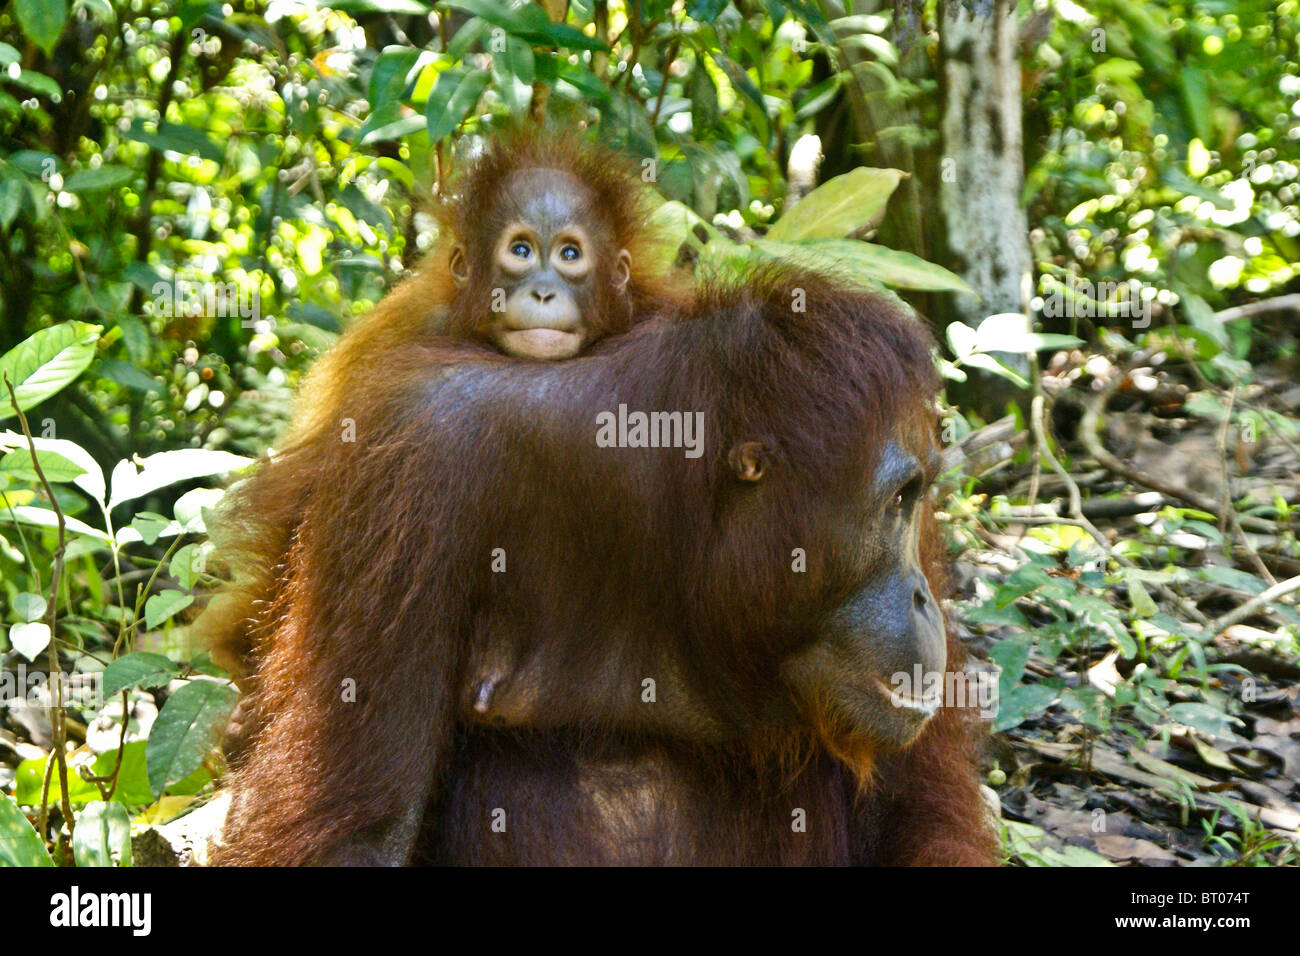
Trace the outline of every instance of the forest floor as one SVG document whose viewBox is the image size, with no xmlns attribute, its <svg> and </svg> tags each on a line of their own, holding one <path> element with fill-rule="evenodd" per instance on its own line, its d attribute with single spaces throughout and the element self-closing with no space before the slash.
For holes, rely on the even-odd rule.
<svg viewBox="0 0 1300 956">
<path fill-rule="evenodd" d="M 986 780 L 1000 797 L 1008 859 L 1022 865 L 1259 865 L 1300 863 L 1300 546 L 1300 365 L 1294 360 L 1256 368 L 1250 386 L 1217 387 L 1191 364 L 1166 362 L 1161 354 L 1131 353 L 1122 365 L 1100 357 L 1059 352 L 1038 382 L 1030 422 L 1007 418 L 966 434 L 952 454 L 944 521 L 957 557 L 955 583 L 958 616 L 976 668 L 994 669 L 1000 691 Z M 1051 454 L 1032 454 L 1046 442 Z"/>
</svg>

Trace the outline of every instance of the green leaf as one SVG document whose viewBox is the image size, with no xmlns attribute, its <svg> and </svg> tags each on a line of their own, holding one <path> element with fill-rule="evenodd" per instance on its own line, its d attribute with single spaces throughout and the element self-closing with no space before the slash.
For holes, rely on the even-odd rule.
<svg viewBox="0 0 1300 956">
<path fill-rule="evenodd" d="M 527 112 L 531 101 L 535 67 L 533 50 L 527 42 L 513 37 L 506 37 L 503 51 L 492 53 L 491 72 L 495 86 L 512 114 L 521 115 Z"/>
<path fill-rule="evenodd" d="M 778 257 L 811 264 L 812 268 L 828 268 L 858 276 L 870 282 L 877 282 L 896 288 L 954 291 L 974 293 L 964 280 L 942 267 L 928 262 L 913 254 L 854 239 L 816 239 L 798 243 L 774 242 L 765 238 L 754 244 Z"/>
<path fill-rule="evenodd" d="M 467 71 L 463 68 L 455 68 L 440 75 L 426 104 L 426 117 L 430 144 L 435 143 L 451 133 L 473 111 L 490 78 L 488 71 L 478 69 Z"/>
<path fill-rule="evenodd" d="M 329 4 L 330 9 L 351 13 L 383 13 L 405 15 L 428 16 L 432 5 L 414 0 L 332 0 Z"/>
<path fill-rule="evenodd" d="M 230 685 L 210 680 L 192 680 L 168 698 L 153 727 L 147 744 L 146 759 L 150 787 L 155 796 L 160 796 L 169 784 L 181 781 L 198 769 L 207 754 L 217 746 L 221 732 L 238 700 L 238 692 Z"/>
<path fill-rule="evenodd" d="M 1206 733 L 1229 738 L 1235 737 L 1235 728 L 1243 727 L 1242 720 L 1225 713 L 1220 709 L 1204 703 L 1179 703 L 1168 707 L 1168 716 L 1172 719 Z"/>
<path fill-rule="evenodd" d="M 156 513 L 146 511 L 135 514 L 130 523 L 130 527 L 139 533 L 141 540 L 148 545 L 153 545 L 171 523 L 167 518 Z"/>
<path fill-rule="evenodd" d="M 14 610 L 24 622 L 32 622 L 40 620 L 44 615 L 47 609 L 47 601 L 42 595 L 26 592 L 21 592 L 14 596 L 11 603 Z"/>
<path fill-rule="evenodd" d="M 1158 613 L 1158 608 L 1150 596 L 1141 580 L 1136 576 L 1126 573 L 1124 577 L 1129 594 L 1130 603 L 1136 615 L 1145 618 L 1151 617 Z M 1128 571 L 1135 569 L 1124 569 Z"/>
<path fill-rule="evenodd" d="M 905 174 L 901 170 L 860 167 L 847 173 L 834 177 L 815 189 L 783 214 L 765 237 L 770 240 L 793 241 L 821 238 L 841 238 L 878 222 L 883 216 L 888 200 Z"/>
<path fill-rule="evenodd" d="M 712 133 L 719 121 L 720 115 L 717 90 L 714 81 L 706 69 L 702 55 L 697 60 L 691 79 L 689 96 L 694 134 L 697 139 Z"/>
<path fill-rule="evenodd" d="M 4 354 L 0 359 L 0 420 L 15 414 L 7 388 L 2 384 L 6 375 L 14 388 L 20 409 L 26 411 L 62 389 L 84 371 L 94 356 L 94 348 L 102 326 L 70 321 L 40 330 Z"/>
<path fill-rule="evenodd" d="M 377 111 L 386 106 L 399 102 L 408 88 L 408 76 L 420 57 L 420 51 L 414 48 L 399 46 L 391 46 L 385 48 L 379 55 L 371 72 L 368 95 L 372 111 Z"/>
<path fill-rule="evenodd" d="M 36 657 L 48 647 L 50 639 L 50 630 L 48 625 L 43 621 L 14 623 L 10 625 L 8 635 L 10 646 L 29 661 L 35 661 Z"/>
<path fill-rule="evenodd" d="M 1028 635 L 1018 635 L 1000 641 L 989 650 L 989 657 L 1000 667 L 999 687 L 1008 694 L 1019 682 L 1023 674 L 1029 657 L 1032 641 Z"/>
<path fill-rule="evenodd" d="M 159 488 L 180 482 L 227 473 L 241 469 L 253 463 L 253 459 L 218 450 L 192 448 L 157 453 L 147 457 L 121 461 L 114 468 L 111 477 L 111 495 L 107 506 L 111 509 L 123 503 L 145 495 Z"/>
<path fill-rule="evenodd" d="M 970 367 L 980 368 L 1011 382 L 1018 387 L 1023 388 L 1028 387 L 1029 383 L 1025 376 L 1002 361 L 991 355 L 977 352 L 964 358 L 964 364 Z"/>
<path fill-rule="evenodd" d="M 0 183 L 0 228 L 8 229 L 16 219 L 21 211 L 28 187 L 25 183 L 17 179 L 2 179 Z"/>
<path fill-rule="evenodd" d="M 1046 680 L 1035 684 L 1015 686 L 1009 693 L 999 695 L 997 716 L 994 720 L 992 730 L 996 733 L 1013 728 L 1027 720 L 1044 712 L 1061 692 L 1063 684 L 1055 680 Z"/>
<path fill-rule="evenodd" d="M 159 151 L 169 151 L 184 155 L 195 155 L 221 165 L 224 159 L 224 153 L 221 147 L 208 137 L 206 133 L 196 128 L 184 125 L 171 123 L 164 125 L 162 129 L 152 133 L 147 131 L 142 120 L 134 119 L 125 134 L 128 138 L 144 143 Z"/>
<path fill-rule="evenodd" d="M 51 77 L 35 71 L 23 69 L 19 71 L 16 76 L 6 74 L 8 79 L 16 85 L 48 98 L 56 102 L 61 98 L 60 90 L 57 82 Z"/>
<path fill-rule="evenodd" d="M 129 688 L 139 687 L 152 688 L 163 686 L 179 675 L 180 667 L 165 656 L 150 652 L 134 652 L 125 655 L 110 663 L 103 673 L 103 693 L 107 698 Z"/>
<path fill-rule="evenodd" d="M 961 360 L 974 352 L 977 347 L 976 334 L 975 330 L 959 321 L 953 321 L 946 327 L 945 334 L 948 344 L 955 358 Z"/>
<path fill-rule="evenodd" d="M 79 170 L 65 179 L 64 189 L 71 192 L 93 192 L 113 188 L 130 182 L 136 174 L 133 170 L 123 167 L 110 165 L 92 169 Z"/>
<path fill-rule="evenodd" d="M 1083 340 L 1074 336 L 1052 333 L 1036 333 L 1031 331 L 1029 318 L 1022 313 L 1011 312 L 991 315 L 985 318 L 976 330 L 976 352 L 1003 352 L 1022 353 L 1071 348 L 1085 344 Z"/>
<path fill-rule="evenodd" d="M 112 799 L 129 807 L 144 807 L 156 801 L 147 776 L 146 754 L 147 742 L 141 740 L 128 742 L 123 749 L 120 766 L 117 761 L 118 749 L 114 748 L 99 755 L 92 764 L 91 771 L 98 776 L 107 776 L 117 770 L 117 788 Z M 212 776 L 201 766 L 183 780 L 167 787 L 168 794 L 181 795 L 196 793 L 210 782 Z M 70 778 L 70 801 L 75 804 L 91 803 L 100 800 L 99 792 L 92 786 L 87 794 L 73 788 Z M 35 792 L 39 792 L 40 775 L 44 768 L 44 762 L 40 760 L 37 773 L 32 776 L 36 784 Z"/>
<path fill-rule="evenodd" d="M 46 479 L 52 483 L 71 482 L 86 473 L 85 469 L 54 452 L 37 448 L 36 459 Z M 5 454 L 0 460 L 0 471 L 13 476 L 21 480 L 34 482 L 39 480 L 29 449 L 18 449 Z"/>
<path fill-rule="evenodd" d="M 7 795 L 0 794 L 0 867 L 50 867 L 54 865 L 42 840 L 13 799 Z"/>
<path fill-rule="evenodd" d="M 1021 597 L 1026 595 L 1051 582 L 1051 578 L 1042 568 L 1027 564 L 1018 568 L 997 588 L 995 603 L 999 608 L 1008 606 Z"/>
<path fill-rule="evenodd" d="M 464 11 L 535 45 L 563 47 L 584 50 L 606 50 L 606 45 L 570 25 L 552 22 L 540 6 L 529 3 L 511 5 L 500 0 L 445 0 L 446 6 Z"/>
<path fill-rule="evenodd" d="M 185 545 L 176 552 L 169 563 L 169 572 L 184 589 L 192 589 L 199 585 L 202 566 L 208 552 L 208 543 Z"/>
<path fill-rule="evenodd" d="M 129 362 L 111 359 L 103 359 L 95 367 L 96 374 L 123 387 L 142 392 L 164 393 L 165 389 L 162 384 L 140 367 Z"/>
<path fill-rule="evenodd" d="M 48 451 L 58 455 L 82 469 L 84 473 L 73 479 L 73 483 L 99 502 L 104 502 L 106 490 L 105 481 L 102 471 L 91 455 L 74 442 L 64 439 L 50 439 L 33 436 L 32 442 L 39 453 Z M 19 452 L 28 445 L 26 437 L 10 430 L 0 433 L 0 445 L 18 446 Z M 78 521 L 77 526 L 84 525 Z M 68 519 L 72 523 L 76 519 Z M 70 522 L 69 529 L 74 526 Z"/>
<path fill-rule="evenodd" d="M 76 815 L 76 825 L 73 840 L 73 851 L 76 864 L 80 867 L 96 867 L 131 866 L 130 818 L 125 807 L 119 802 L 96 801 L 88 804 L 82 812 Z M 114 857 L 115 852 L 117 857 L 116 865 Z"/>
<path fill-rule="evenodd" d="M 391 140 L 398 140 L 419 130 L 425 126 L 425 120 L 417 113 L 393 103 L 371 113 L 359 131 L 358 143 L 362 145 Z"/>
<path fill-rule="evenodd" d="M 145 604 L 146 628 L 153 629 L 193 603 L 195 596 L 175 590 L 169 589 L 149 597 Z"/>
<path fill-rule="evenodd" d="M 15 0 L 14 6 L 18 21 L 27 37 L 48 56 L 51 55 L 67 23 L 69 12 L 66 0 Z"/>
</svg>

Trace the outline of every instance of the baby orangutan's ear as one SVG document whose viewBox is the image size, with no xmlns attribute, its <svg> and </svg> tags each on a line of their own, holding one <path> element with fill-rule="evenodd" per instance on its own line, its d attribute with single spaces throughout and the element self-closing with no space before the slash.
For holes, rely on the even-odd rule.
<svg viewBox="0 0 1300 956">
<path fill-rule="evenodd" d="M 621 293 L 627 286 L 630 279 L 631 256 L 627 249 L 620 249 L 617 254 L 616 260 L 613 266 L 612 275 L 614 288 Z"/>
<path fill-rule="evenodd" d="M 461 287 L 465 286 L 469 278 L 469 267 L 464 247 L 458 243 L 452 247 L 449 260 L 449 271 L 454 282 Z"/>
</svg>

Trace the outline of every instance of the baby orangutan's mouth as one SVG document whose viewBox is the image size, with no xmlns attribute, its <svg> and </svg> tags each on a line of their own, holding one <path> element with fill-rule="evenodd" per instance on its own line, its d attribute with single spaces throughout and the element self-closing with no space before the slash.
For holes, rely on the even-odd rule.
<svg viewBox="0 0 1300 956">
<path fill-rule="evenodd" d="M 541 327 L 512 330 L 503 330 L 499 335 L 499 343 L 505 354 L 530 357 L 542 360 L 556 360 L 575 356 L 580 352 L 583 342 L 583 336 L 577 332 Z"/>
</svg>

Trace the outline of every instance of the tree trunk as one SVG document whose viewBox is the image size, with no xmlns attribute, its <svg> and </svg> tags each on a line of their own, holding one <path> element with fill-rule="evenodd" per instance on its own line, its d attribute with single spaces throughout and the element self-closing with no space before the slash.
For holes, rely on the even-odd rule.
<svg viewBox="0 0 1300 956">
<path fill-rule="evenodd" d="M 956 316 L 972 326 L 990 313 L 1026 311 L 1032 292 L 1027 220 L 1019 198 L 1024 182 L 1020 77 L 1014 0 L 993 0 L 991 13 L 971 13 L 958 3 L 941 3 L 941 52 L 944 95 L 942 127 L 944 151 L 940 166 L 939 200 L 950 258 L 949 265 L 971 285 L 983 301 L 966 294 L 955 296 Z"/>
</svg>

